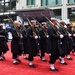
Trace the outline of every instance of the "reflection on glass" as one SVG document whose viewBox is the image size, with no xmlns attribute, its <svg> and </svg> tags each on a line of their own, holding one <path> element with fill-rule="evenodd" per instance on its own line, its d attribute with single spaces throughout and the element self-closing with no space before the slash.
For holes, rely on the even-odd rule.
<svg viewBox="0 0 75 75">
<path fill-rule="evenodd" d="M 56 5 L 56 0 L 48 0 L 48 5 L 52 6 L 55 5 Z"/>
<path fill-rule="evenodd" d="M 46 0 L 41 0 L 41 4 L 42 6 L 46 6 L 47 3 Z"/>
<path fill-rule="evenodd" d="M 9 3 L 5 3 L 5 6 L 8 7 L 9 7 Z"/>
<path fill-rule="evenodd" d="M 10 0 L 5 0 L 5 2 L 10 2 Z"/>
<path fill-rule="evenodd" d="M 0 1 L 3 2 L 4 2 L 4 0 Z"/>
<path fill-rule="evenodd" d="M 62 4 L 62 0 L 41 0 L 41 6 L 48 6 L 46 5 L 50 6 L 53 6 L 58 4 Z"/>
<path fill-rule="evenodd" d="M 35 5 L 35 0 L 27 0 L 27 5 Z"/>
<path fill-rule="evenodd" d="M 56 4 L 62 4 L 62 0 L 56 0 L 59 2 Z"/>
<path fill-rule="evenodd" d="M 75 1 L 75 0 L 68 0 L 68 3 L 74 3 Z"/>
<path fill-rule="evenodd" d="M 16 0 L 0 0 L 0 12 L 7 12 L 7 10 L 13 10 L 14 9 L 15 11 L 16 7 Z"/>
</svg>

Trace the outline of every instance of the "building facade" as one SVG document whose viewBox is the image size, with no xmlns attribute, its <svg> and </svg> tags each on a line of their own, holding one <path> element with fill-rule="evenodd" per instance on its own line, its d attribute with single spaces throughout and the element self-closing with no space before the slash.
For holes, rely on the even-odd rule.
<svg viewBox="0 0 75 75">
<path fill-rule="evenodd" d="M 18 16 L 13 12 L 7 12 L 7 10 L 16 10 L 14 9 L 18 10 L 22 9 L 20 10 L 24 9 L 33 8 L 38 8 L 45 7 L 46 8 L 47 7 L 53 9 L 54 13 L 55 13 L 56 17 L 64 20 L 68 19 L 68 18 L 72 20 L 75 20 L 75 0 L 0 0 L 0 22 L 3 22 L 5 18 L 5 15 L 9 14 L 13 19 L 17 19 L 14 17 Z"/>
<path fill-rule="evenodd" d="M 16 0 L 0 0 L 0 23 L 5 22 L 7 22 L 8 21 L 7 16 L 8 15 L 10 15 L 13 19 L 17 19 L 16 18 L 15 16 L 17 15 L 13 12 L 8 12 L 8 10 L 15 10 L 16 8 Z"/>
<path fill-rule="evenodd" d="M 17 0 L 17 5 L 16 9 L 23 9 L 32 8 L 36 8 L 47 7 L 53 9 L 57 18 L 63 19 L 67 19 L 70 18 L 71 20 L 75 19 L 74 17 L 75 13 L 75 0 Z"/>
</svg>

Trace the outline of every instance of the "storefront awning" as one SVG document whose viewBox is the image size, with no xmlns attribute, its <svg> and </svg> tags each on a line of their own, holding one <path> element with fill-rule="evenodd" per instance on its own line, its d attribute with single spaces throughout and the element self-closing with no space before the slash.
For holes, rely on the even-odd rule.
<svg viewBox="0 0 75 75">
<path fill-rule="evenodd" d="M 35 18 L 39 21 L 44 21 L 45 20 L 44 17 L 41 16 L 41 14 L 45 15 L 46 16 L 50 19 L 51 17 L 55 17 L 53 10 L 48 8 L 37 8 L 35 9 L 31 9 L 19 10 L 14 10 L 14 12 L 16 12 L 19 16 L 21 18 L 26 21 L 26 17 L 30 17 L 28 18 L 31 19 Z M 10 11 L 10 10 L 9 9 L 9 11 Z"/>
</svg>

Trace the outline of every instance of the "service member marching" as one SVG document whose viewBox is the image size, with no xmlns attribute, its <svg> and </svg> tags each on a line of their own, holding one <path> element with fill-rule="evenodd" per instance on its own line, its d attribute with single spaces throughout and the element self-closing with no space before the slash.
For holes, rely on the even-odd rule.
<svg viewBox="0 0 75 75">
<path fill-rule="evenodd" d="M 12 29 L 12 36 L 13 36 L 11 44 L 11 49 L 13 61 L 13 64 L 17 64 L 21 62 L 19 58 L 19 57 L 22 53 L 21 42 L 22 35 L 20 29 L 20 23 L 18 21 L 14 21 L 14 25 L 16 26 Z"/>
<path fill-rule="evenodd" d="M 63 49 L 65 53 L 66 57 L 68 60 L 72 60 L 71 56 L 70 58 L 70 53 L 72 49 L 73 44 L 72 33 L 71 35 L 71 30 L 69 30 L 69 29 L 64 21 L 61 22 L 61 23 L 67 31 L 67 37 L 64 37 Z"/>
<path fill-rule="evenodd" d="M 67 65 L 67 64 L 64 59 L 65 56 L 67 52 L 67 47 L 66 42 L 68 41 L 66 41 L 68 37 L 68 34 L 67 34 L 65 29 L 63 25 L 59 23 L 58 19 L 56 19 L 56 25 L 57 29 L 61 32 L 62 36 L 62 38 L 61 36 L 58 42 L 59 55 L 61 56 L 59 56 L 60 62 L 61 64 L 66 65 Z"/>
<path fill-rule="evenodd" d="M 75 57 L 75 25 L 72 26 L 72 31 L 73 43 L 73 51 L 72 51 Z"/>
<path fill-rule="evenodd" d="M 25 26 L 28 26 L 28 22 L 27 21 L 24 25 L 20 25 L 22 26 L 22 31 L 23 39 L 22 37 L 23 47 L 23 53 L 24 59 L 28 59 L 26 56 L 27 53 L 28 55 L 28 48 L 29 50 L 28 44 L 28 40 L 27 27 Z"/>
<path fill-rule="evenodd" d="M 73 42 L 72 33 L 72 29 L 71 31 L 72 26 L 70 25 L 73 25 L 69 22 L 65 25 L 67 25 L 67 29 L 69 33 L 68 42 L 67 40 L 68 46 L 68 51 L 66 56 L 68 60 L 73 60 L 70 55 L 71 50 L 72 51 L 73 46 Z"/>
<path fill-rule="evenodd" d="M 28 44 L 29 48 L 29 52 L 28 50 L 29 57 L 28 58 L 29 62 L 29 66 L 33 68 L 35 68 L 35 65 L 33 64 L 34 56 L 36 56 L 38 52 L 38 47 L 37 49 L 38 42 L 37 38 L 38 40 L 38 35 L 37 37 L 38 33 L 38 30 L 37 32 L 35 25 L 36 27 L 36 21 L 35 20 L 31 20 L 31 23 L 29 19 L 27 19 L 30 26 L 27 30 L 29 40 L 28 38 L 28 40 L 29 46 Z"/>
<path fill-rule="evenodd" d="M 0 60 L 6 59 L 5 58 L 4 54 L 9 50 L 9 49 L 7 45 L 6 39 L 7 35 L 7 33 L 5 29 L 4 31 L 2 24 L 0 24 Z"/>
<path fill-rule="evenodd" d="M 56 69 L 54 64 L 55 64 L 56 61 L 59 57 L 58 44 L 58 40 L 60 39 L 61 35 L 59 37 L 59 34 L 58 36 L 56 32 L 50 24 L 49 22 L 48 29 L 48 33 L 50 37 L 51 50 L 50 51 L 51 54 L 50 59 L 50 63 L 49 61 L 50 65 L 50 70 L 53 71 L 58 71 L 58 69 Z M 53 23 L 54 27 L 56 24 L 54 19 L 51 19 Z"/>
<path fill-rule="evenodd" d="M 41 60 L 45 62 L 47 61 L 45 58 L 45 53 L 47 49 L 47 41 L 46 41 L 49 36 L 47 30 L 47 26 L 46 22 L 42 22 L 41 26 L 42 24 L 42 28 L 39 29 L 40 42 L 40 46 L 41 54 Z"/>
</svg>

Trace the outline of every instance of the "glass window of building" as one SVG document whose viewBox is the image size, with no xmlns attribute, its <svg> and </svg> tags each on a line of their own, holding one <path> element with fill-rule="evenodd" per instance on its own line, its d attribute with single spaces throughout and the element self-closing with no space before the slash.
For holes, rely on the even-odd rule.
<svg viewBox="0 0 75 75">
<path fill-rule="evenodd" d="M 56 5 L 56 0 L 48 0 L 47 3 L 48 1 L 47 5 L 51 6 Z"/>
<path fill-rule="evenodd" d="M 2 0 L 0 0 L 0 12 L 3 12 L 4 10 L 4 1 Z"/>
<path fill-rule="evenodd" d="M 74 7 L 72 8 L 68 8 L 68 17 L 71 21 L 75 21 L 75 8 Z"/>
<path fill-rule="evenodd" d="M 16 0 L 5 0 L 5 12 L 8 10 L 15 10 L 16 8 Z"/>
<path fill-rule="evenodd" d="M 16 8 L 16 0 L 0 0 L 0 12 L 7 12 L 7 10 L 17 9 Z"/>
<path fill-rule="evenodd" d="M 14 10 L 16 9 L 16 0 L 11 0 L 11 4 L 9 5 L 11 5 L 11 9 Z"/>
<path fill-rule="evenodd" d="M 53 6 L 59 4 L 63 3 L 62 2 L 62 0 L 41 0 L 41 6 Z"/>
<path fill-rule="evenodd" d="M 35 5 L 35 0 L 27 0 L 27 5 Z"/>
<path fill-rule="evenodd" d="M 75 0 L 68 0 L 68 3 L 74 3 L 75 1 Z"/>
<path fill-rule="evenodd" d="M 56 4 L 62 5 L 60 4 L 62 4 L 62 0 L 56 0 Z"/>
<path fill-rule="evenodd" d="M 5 2 L 10 2 L 10 0 L 5 0 Z"/>
<path fill-rule="evenodd" d="M 10 10 L 10 1 L 6 0 L 5 0 L 4 5 L 5 9 L 4 7 L 4 12 L 7 12 L 5 11 Z"/>
<path fill-rule="evenodd" d="M 47 0 L 41 0 L 41 6 L 46 6 L 47 4 Z"/>
<path fill-rule="evenodd" d="M 55 14 L 56 18 L 61 19 L 62 18 L 61 15 L 61 9 L 57 9 L 53 10 Z"/>
</svg>

